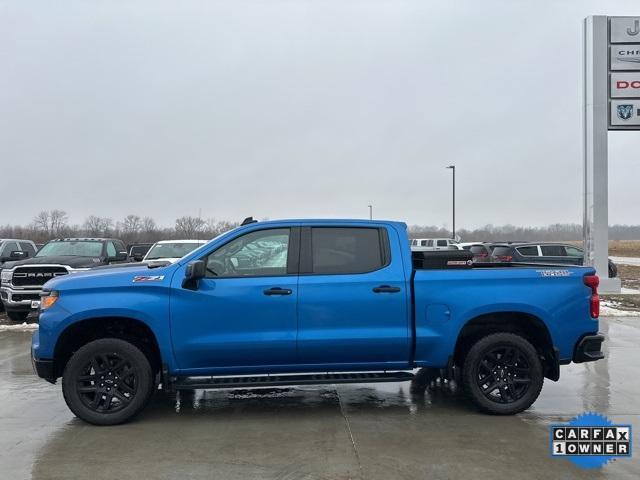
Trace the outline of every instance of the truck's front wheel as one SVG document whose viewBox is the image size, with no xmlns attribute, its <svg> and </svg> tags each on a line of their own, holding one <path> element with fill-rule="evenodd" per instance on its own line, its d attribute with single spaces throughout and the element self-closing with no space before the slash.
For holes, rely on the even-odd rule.
<svg viewBox="0 0 640 480">
<path fill-rule="evenodd" d="M 123 423 L 129 420 L 142 410 L 153 390 L 153 378 L 151 366 L 146 356 L 134 345 L 121 339 L 107 338 L 93 341 L 77 350 L 66 365 L 62 380 L 63 395 L 68 406 L 76 416 L 90 423 L 98 425 L 111 425 Z"/>
<path fill-rule="evenodd" d="M 504 415 L 518 413 L 528 408 L 537 398 L 542 388 L 544 379 L 542 363 L 534 347 L 523 337 L 510 333 L 496 333 L 481 338 L 469 350 L 465 358 L 462 375 L 464 387 L 476 405 L 485 412 Z"/>
</svg>

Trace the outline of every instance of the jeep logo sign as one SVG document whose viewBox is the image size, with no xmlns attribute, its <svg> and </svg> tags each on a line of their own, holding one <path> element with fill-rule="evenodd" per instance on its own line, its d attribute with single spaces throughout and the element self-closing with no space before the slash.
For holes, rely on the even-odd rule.
<svg viewBox="0 0 640 480">
<path fill-rule="evenodd" d="M 640 98 L 640 73 L 630 72 L 617 72 L 611 73 L 610 82 L 610 94 L 611 98 Z"/>
</svg>

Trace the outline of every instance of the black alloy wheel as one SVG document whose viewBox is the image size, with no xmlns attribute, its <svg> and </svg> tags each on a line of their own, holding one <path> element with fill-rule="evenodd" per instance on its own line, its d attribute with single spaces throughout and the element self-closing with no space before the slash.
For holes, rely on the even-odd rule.
<svg viewBox="0 0 640 480">
<path fill-rule="evenodd" d="M 518 413 L 527 409 L 539 397 L 544 381 L 544 371 L 540 355 L 528 340 L 521 336 L 513 333 L 494 333 L 481 338 L 472 345 L 465 357 L 462 375 L 464 389 L 479 408 L 488 413 L 505 415 Z"/>
<path fill-rule="evenodd" d="M 66 365 L 62 380 L 63 395 L 67 404 L 74 414 L 83 420 L 96 425 L 111 425 L 123 423 L 131 419 L 143 409 L 153 393 L 154 379 L 149 360 L 135 345 L 124 340 L 115 338 L 104 338 L 87 343 L 76 351 Z"/>
</svg>

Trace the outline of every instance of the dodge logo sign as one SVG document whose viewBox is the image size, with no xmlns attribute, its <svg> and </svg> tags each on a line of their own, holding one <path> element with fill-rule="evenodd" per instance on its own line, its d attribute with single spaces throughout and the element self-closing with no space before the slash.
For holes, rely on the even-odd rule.
<svg viewBox="0 0 640 480">
<path fill-rule="evenodd" d="M 612 72 L 610 80 L 610 94 L 611 98 L 640 98 L 640 73 L 630 72 Z"/>
</svg>

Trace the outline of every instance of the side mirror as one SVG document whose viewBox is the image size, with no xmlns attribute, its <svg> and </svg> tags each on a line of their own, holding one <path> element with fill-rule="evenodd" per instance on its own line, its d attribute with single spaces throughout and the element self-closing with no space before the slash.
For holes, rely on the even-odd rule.
<svg viewBox="0 0 640 480">
<path fill-rule="evenodd" d="M 198 285 L 198 280 L 205 277 L 206 273 L 206 267 L 205 262 L 201 260 L 196 260 L 198 261 L 193 261 L 186 265 L 185 276 L 182 283 L 182 287 L 187 289 L 196 290 Z"/>
<path fill-rule="evenodd" d="M 9 258 L 9 259 L 13 260 L 17 260 L 25 258 L 28 256 L 28 253 L 23 251 L 11 251 Z"/>
</svg>

